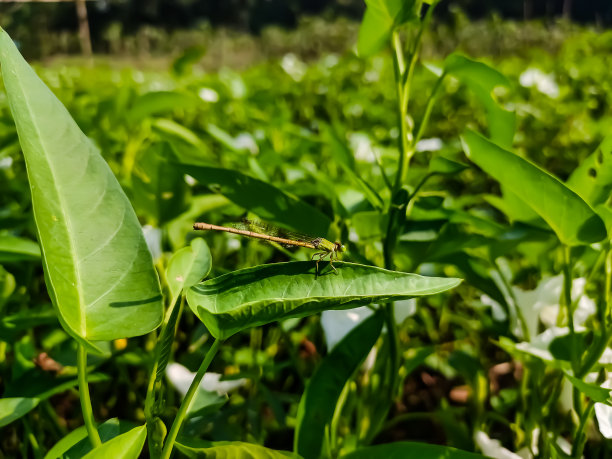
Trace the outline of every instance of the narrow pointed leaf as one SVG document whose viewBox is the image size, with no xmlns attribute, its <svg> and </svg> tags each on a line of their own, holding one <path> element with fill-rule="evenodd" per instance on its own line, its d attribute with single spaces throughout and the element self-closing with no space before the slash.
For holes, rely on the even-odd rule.
<svg viewBox="0 0 612 459">
<path fill-rule="evenodd" d="M 472 131 L 467 131 L 461 138 L 466 155 L 482 169 L 515 194 L 547 222 L 563 243 L 569 246 L 574 246 L 594 243 L 606 237 L 607 232 L 602 220 L 581 197 L 555 177 L 528 161 L 500 147 Z"/>
<path fill-rule="evenodd" d="M 306 459 L 315 459 L 321 457 L 321 451 L 324 443 L 326 426 L 330 423 L 334 414 L 338 400 L 347 382 L 365 359 L 379 337 L 384 320 L 383 314 L 379 312 L 365 320 L 345 336 L 339 344 L 334 347 L 319 366 L 308 383 L 299 405 L 297 419 L 297 425 L 295 435 L 295 451 Z"/>
<path fill-rule="evenodd" d="M 428 277 L 351 263 L 333 262 L 339 273 L 334 274 L 324 262 L 320 263 L 321 274 L 315 276 L 315 262 L 289 262 L 258 266 L 229 273 L 196 285 L 187 292 L 187 300 L 192 310 L 205 324 L 214 337 L 224 339 L 242 330 L 293 317 L 304 317 L 329 309 L 348 309 L 372 303 L 404 299 L 443 292 L 460 284 L 461 279 Z"/>
<path fill-rule="evenodd" d="M 147 435 L 146 426 L 139 426 L 104 443 L 91 451 L 82 458 L 87 459 L 104 459 L 108 458 L 121 459 L 135 459 L 139 458 Z"/>
<path fill-rule="evenodd" d="M 331 221 L 328 217 L 317 209 L 297 198 L 288 194 L 268 183 L 248 176 L 237 171 L 221 168 L 190 166 L 184 166 L 183 171 L 196 179 L 201 183 L 209 186 L 225 196 L 234 203 L 256 214 L 264 220 L 288 226 L 292 229 L 305 232 L 314 236 L 326 237 Z"/>
<path fill-rule="evenodd" d="M 226 442 L 210 442 L 198 439 L 188 439 L 184 438 L 177 441 L 176 446 L 179 451 L 189 458 L 225 459 L 227 458 L 238 459 L 269 459 L 298 458 L 300 457 L 290 452 L 270 449 L 260 445 L 236 441 Z"/>
<path fill-rule="evenodd" d="M 35 218 L 48 291 L 64 328 L 73 336 L 87 344 L 91 341 L 106 340 L 146 334 L 160 325 L 163 312 L 159 282 L 138 221 L 124 192 L 94 145 L 81 131 L 62 104 L 44 84 L 20 55 L 10 38 L 4 31 L 0 31 L 0 56 L 4 83 L 26 161 Z"/>
<path fill-rule="evenodd" d="M 37 243 L 28 239 L 12 236 L 4 235 L 0 235 L 0 263 L 9 262 L 36 260 L 40 260 L 40 249 Z"/>
</svg>

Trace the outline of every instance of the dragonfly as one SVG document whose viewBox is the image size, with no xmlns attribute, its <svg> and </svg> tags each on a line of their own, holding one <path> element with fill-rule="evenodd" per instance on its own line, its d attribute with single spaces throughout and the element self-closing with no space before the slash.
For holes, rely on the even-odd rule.
<svg viewBox="0 0 612 459">
<path fill-rule="evenodd" d="M 338 260 L 340 254 L 346 251 L 345 246 L 340 242 L 332 242 L 324 238 L 320 237 L 313 238 L 302 234 L 289 232 L 282 229 L 266 223 L 253 221 L 249 220 L 245 220 L 242 224 L 236 224 L 233 226 L 222 226 L 201 222 L 196 222 L 193 226 L 194 230 L 207 230 L 222 231 L 271 242 L 275 242 L 287 247 L 303 247 L 318 250 L 311 258 L 316 264 L 316 270 L 317 274 L 319 262 L 329 255 L 330 266 L 337 275 L 338 273 L 333 264 L 334 259 Z"/>
</svg>

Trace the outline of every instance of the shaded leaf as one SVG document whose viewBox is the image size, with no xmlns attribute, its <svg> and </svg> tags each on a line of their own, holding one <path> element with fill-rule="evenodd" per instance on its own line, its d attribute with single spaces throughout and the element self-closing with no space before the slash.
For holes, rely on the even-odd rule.
<svg viewBox="0 0 612 459">
<path fill-rule="evenodd" d="M 336 345 L 319 366 L 308 383 L 299 404 L 294 444 L 294 450 L 307 459 L 311 458 L 315 459 L 320 457 L 325 439 L 326 426 L 331 422 L 338 401 L 345 385 L 367 356 L 379 337 L 384 320 L 384 315 L 380 312 L 365 320 L 346 335 L 340 343 Z"/>
<path fill-rule="evenodd" d="M 270 184 L 243 174 L 237 171 L 221 168 L 191 166 L 183 166 L 183 171 L 223 195 L 236 204 L 256 214 L 264 220 L 287 226 L 295 230 L 305 232 L 314 236 L 326 237 L 331 221 L 327 216 L 315 208 L 297 198 L 286 193 Z"/>
<path fill-rule="evenodd" d="M 398 459 L 408 458 L 431 459 L 477 459 L 486 457 L 479 454 L 463 451 L 455 448 L 444 446 L 413 442 L 397 442 L 361 448 L 341 457 L 344 459 L 366 459 L 375 458 Z"/>
<path fill-rule="evenodd" d="M 475 61 L 458 54 L 451 54 L 445 59 L 444 72 L 457 78 L 474 92 L 479 101 L 483 104 L 487 112 L 490 136 L 493 141 L 506 149 L 511 147 L 515 131 L 515 114 L 502 108 L 491 95 L 496 86 L 510 87 L 509 82 L 505 76 L 493 68 L 481 62 Z"/>
</svg>

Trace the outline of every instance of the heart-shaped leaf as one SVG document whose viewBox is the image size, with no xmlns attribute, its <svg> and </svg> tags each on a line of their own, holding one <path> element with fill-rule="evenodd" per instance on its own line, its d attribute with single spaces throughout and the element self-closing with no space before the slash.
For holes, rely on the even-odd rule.
<svg viewBox="0 0 612 459">
<path fill-rule="evenodd" d="M 88 346 L 90 341 L 115 339 L 148 333 L 161 323 L 163 312 L 159 282 L 139 223 L 124 192 L 94 145 L 81 131 L 65 108 L 22 58 L 9 36 L 0 29 L 0 56 L 4 83 L 26 161 L 35 218 L 48 291 L 62 324 L 67 332 Z"/>
</svg>

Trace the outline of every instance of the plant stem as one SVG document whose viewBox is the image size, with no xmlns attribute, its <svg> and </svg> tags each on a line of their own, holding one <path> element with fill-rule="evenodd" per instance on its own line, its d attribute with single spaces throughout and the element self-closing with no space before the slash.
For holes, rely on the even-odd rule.
<svg viewBox="0 0 612 459">
<path fill-rule="evenodd" d="M 91 443 L 94 448 L 101 445 L 102 443 L 95 424 L 87 380 L 87 351 L 83 344 L 79 343 L 78 345 L 77 364 L 78 374 L 79 394 L 84 422 Z"/>
<path fill-rule="evenodd" d="M 564 261 L 563 268 L 564 272 L 563 281 L 563 301 L 567 311 L 567 317 L 570 334 L 570 354 L 572 369 L 575 375 L 577 375 L 579 371 L 579 367 L 578 356 L 576 352 L 575 329 L 574 324 L 571 291 L 572 286 L 571 267 L 571 248 L 568 246 L 564 246 Z"/>
<path fill-rule="evenodd" d="M 591 400 L 588 404 L 586 408 L 583 412 L 580 418 L 580 423 L 576 431 L 572 448 L 571 457 L 582 457 L 582 455 L 586 441 L 586 436 L 584 433 L 585 428 L 588 421 L 591 418 L 594 407 L 595 402 Z"/>
<path fill-rule="evenodd" d="M 211 347 L 208 351 L 193 380 L 184 399 L 183 400 L 170 430 L 162 452 L 161 459 L 169 459 L 179 431 L 186 416 L 187 411 L 199 387 L 205 373 L 217 352 L 222 341 L 217 339 L 213 343 Z"/>
</svg>

